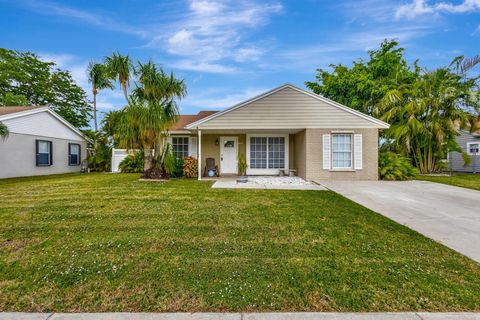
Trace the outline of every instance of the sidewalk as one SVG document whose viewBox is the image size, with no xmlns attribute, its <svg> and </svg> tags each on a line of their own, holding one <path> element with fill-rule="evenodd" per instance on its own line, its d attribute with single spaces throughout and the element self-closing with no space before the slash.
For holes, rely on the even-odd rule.
<svg viewBox="0 0 480 320">
<path fill-rule="evenodd" d="M 414 320 L 480 320 L 480 313 L 431 313 L 421 312 L 377 313 L 338 313 L 332 312 L 318 313 L 314 312 L 284 313 L 124 313 L 119 313 L 0 313 L 0 320 L 185 320 L 273 320 L 336 320 Z"/>
</svg>

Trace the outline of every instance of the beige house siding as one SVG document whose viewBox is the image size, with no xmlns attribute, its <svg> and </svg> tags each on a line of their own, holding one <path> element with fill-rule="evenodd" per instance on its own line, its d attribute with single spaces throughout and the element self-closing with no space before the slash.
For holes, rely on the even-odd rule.
<svg viewBox="0 0 480 320">
<path fill-rule="evenodd" d="M 304 179 L 306 179 L 307 174 L 306 155 L 307 154 L 306 149 L 306 130 L 303 130 L 295 134 L 295 139 L 294 137 L 295 144 L 295 148 L 294 152 L 295 158 L 295 168 L 297 172 L 296 172 L 298 176 Z"/>
<path fill-rule="evenodd" d="M 299 176 L 307 180 L 378 180 L 378 129 L 350 129 L 340 128 L 338 129 L 307 129 L 297 134 L 296 137 L 297 146 L 301 144 L 305 145 L 304 151 L 297 147 L 296 157 L 297 157 L 297 171 Z M 363 169 L 348 171 L 339 171 L 323 169 L 323 143 L 322 138 L 324 134 L 331 134 L 336 131 L 348 131 L 354 134 L 362 134 L 363 139 L 362 148 L 362 155 Z M 305 163 L 305 168 L 303 168 L 303 163 Z M 303 159 L 305 156 L 305 161 Z"/>
<path fill-rule="evenodd" d="M 378 128 L 382 126 L 365 118 L 367 116 L 360 116 L 349 111 L 344 110 L 331 104 L 313 97 L 307 94 L 289 87 L 284 87 L 278 91 L 236 109 L 228 112 L 199 125 L 198 128 L 203 129 L 275 129 L 296 129 L 300 130 L 306 128 L 337 128 L 341 127 L 354 128 Z"/>
</svg>

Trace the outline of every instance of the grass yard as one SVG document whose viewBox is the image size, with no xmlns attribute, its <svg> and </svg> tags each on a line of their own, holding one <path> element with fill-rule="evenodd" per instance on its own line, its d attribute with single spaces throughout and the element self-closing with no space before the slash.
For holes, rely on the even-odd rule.
<svg viewBox="0 0 480 320">
<path fill-rule="evenodd" d="M 446 176 L 417 176 L 417 180 L 422 180 L 440 183 L 461 187 L 473 189 L 480 190 L 480 174 L 456 174 L 458 175 Z"/>
<path fill-rule="evenodd" d="M 57 176 L 0 180 L 0 311 L 267 311 L 271 310 L 298 311 L 398 311 L 412 310 L 447 311 L 480 311 L 480 265 L 459 254 L 332 192 L 269 190 L 222 190 L 210 188 L 211 182 L 176 180 L 165 183 L 139 182 L 137 175 L 81 174 Z"/>
</svg>

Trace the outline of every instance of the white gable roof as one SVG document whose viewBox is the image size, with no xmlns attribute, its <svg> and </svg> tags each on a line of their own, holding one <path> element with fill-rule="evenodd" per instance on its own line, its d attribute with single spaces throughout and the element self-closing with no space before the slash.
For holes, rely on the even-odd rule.
<svg viewBox="0 0 480 320">
<path fill-rule="evenodd" d="M 189 129 L 264 129 L 339 128 L 389 128 L 388 124 L 382 121 L 340 104 L 326 98 L 304 90 L 290 84 L 285 84 L 272 90 L 190 124 L 184 128 Z"/>
<path fill-rule="evenodd" d="M 34 135 L 38 136 L 64 139 L 81 141 L 89 139 L 84 136 L 83 133 L 76 128 L 55 112 L 47 107 L 41 107 L 33 109 L 7 114 L 0 116 L 0 121 L 6 125 L 11 133 Z"/>
</svg>

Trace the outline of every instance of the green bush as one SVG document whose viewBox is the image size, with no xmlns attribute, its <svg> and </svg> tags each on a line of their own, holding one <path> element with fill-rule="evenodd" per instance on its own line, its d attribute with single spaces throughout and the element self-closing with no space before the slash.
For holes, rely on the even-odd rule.
<svg viewBox="0 0 480 320">
<path fill-rule="evenodd" d="M 381 152 L 379 156 L 379 175 L 382 180 L 407 180 L 412 178 L 419 172 L 411 163 L 409 158 L 400 155 L 393 152 L 386 151 L 388 152 Z"/>
<path fill-rule="evenodd" d="M 184 163 L 183 159 L 179 158 L 177 158 L 175 164 L 175 169 L 172 175 L 172 176 L 176 178 L 180 178 L 183 177 L 183 167 Z"/>
<path fill-rule="evenodd" d="M 144 156 L 143 152 L 136 152 L 133 154 L 129 155 L 120 162 L 119 167 L 122 173 L 140 173 L 144 171 Z"/>
</svg>

